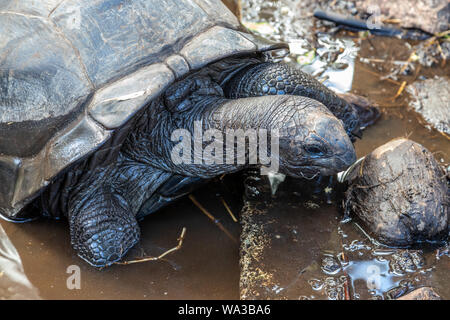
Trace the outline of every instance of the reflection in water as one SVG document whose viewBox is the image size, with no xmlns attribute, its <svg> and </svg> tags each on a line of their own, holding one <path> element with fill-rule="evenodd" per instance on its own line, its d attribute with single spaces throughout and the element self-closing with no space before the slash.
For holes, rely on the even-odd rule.
<svg viewBox="0 0 450 320">
<path fill-rule="evenodd" d="M 325 34 L 320 36 L 318 40 L 317 56 L 311 63 L 302 65 L 302 70 L 314 75 L 326 86 L 337 92 L 342 93 L 348 92 L 352 88 L 355 60 L 358 52 L 358 48 L 352 40 L 346 39 L 337 39 Z"/>
<path fill-rule="evenodd" d="M 431 244 L 412 249 L 390 248 L 380 244 L 365 232 L 356 221 L 342 222 L 343 214 L 338 204 L 339 198 L 331 206 L 323 194 L 313 194 L 306 182 L 287 177 L 286 182 L 280 185 L 276 195 L 272 195 L 269 187 L 259 180 L 251 183 L 249 199 L 242 214 L 247 222 L 250 216 L 254 225 L 262 226 L 263 232 L 254 235 L 247 233 L 244 239 L 257 237 L 262 234 L 265 239 L 270 242 L 255 260 L 246 264 L 252 267 L 244 270 L 244 276 L 252 280 L 251 268 L 260 268 L 261 274 L 265 274 L 267 279 L 267 290 L 256 283 L 246 280 L 245 297 L 249 299 L 249 292 L 257 292 L 261 298 L 280 299 L 394 299 L 415 288 L 433 285 L 444 299 L 450 294 L 447 284 L 450 280 L 448 273 L 450 262 L 448 258 L 448 247 Z M 253 252 L 259 247 L 251 248 L 247 252 Z M 244 230 L 249 230 L 248 226 L 244 224 Z M 274 287 L 278 290 L 268 290 Z M 245 183 L 250 183 L 248 178 Z"/>
<path fill-rule="evenodd" d="M 0 226 L 0 299 L 40 299 L 38 291 L 30 282 L 25 274 L 20 257 L 16 249 L 6 234 L 1 225 Z"/>
<path fill-rule="evenodd" d="M 351 261 L 345 269 L 349 276 L 352 282 L 353 287 L 355 287 L 355 283 L 357 280 L 361 280 L 365 281 L 369 289 L 374 291 L 376 294 L 381 295 L 385 292 L 392 288 L 397 284 L 393 279 L 395 277 L 389 273 L 389 266 L 387 261 L 364 260 L 362 261 Z"/>
</svg>

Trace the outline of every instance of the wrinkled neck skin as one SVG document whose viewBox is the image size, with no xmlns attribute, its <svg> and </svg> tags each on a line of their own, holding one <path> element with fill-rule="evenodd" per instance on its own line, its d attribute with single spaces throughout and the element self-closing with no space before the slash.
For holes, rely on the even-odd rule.
<svg viewBox="0 0 450 320">
<path fill-rule="evenodd" d="M 194 143 L 191 143 L 191 153 L 193 162 L 196 155 L 201 156 L 203 163 L 180 163 L 175 164 L 172 159 L 172 152 L 174 147 L 181 142 L 176 135 L 171 139 L 173 133 L 180 129 L 185 130 L 193 135 L 195 131 L 195 125 L 203 133 L 210 129 L 216 129 L 222 132 L 229 128 L 233 128 L 233 123 L 229 121 L 230 117 L 222 117 L 220 111 L 228 101 L 220 84 L 225 83 L 227 79 L 248 65 L 260 62 L 261 57 L 244 59 L 231 59 L 219 62 L 187 77 L 175 83 L 158 99 L 152 103 L 138 120 L 134 129 L 122 147 L 122 159 L 147 165 L 158 170 L 186 176 L 199 177 L 207 179 L 212 178 L 224 173 L 230 173 L 242 169 L 246 164 L 238 165 L 220 164 L 209 158 L 210 154 L 204 153 L 200 155 L 196 154 L 198 150 L 203 150 L 209 142 L 205 141 L 201 144 L 201 148 L 195 149 Z M 243 110 L 242 114 L 248 113 L 252 110 Z"/>
</svg>

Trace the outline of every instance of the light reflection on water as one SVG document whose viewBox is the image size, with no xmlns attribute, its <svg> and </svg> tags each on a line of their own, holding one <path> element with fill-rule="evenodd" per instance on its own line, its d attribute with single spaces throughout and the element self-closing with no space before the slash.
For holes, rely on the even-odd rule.
<svg viewBox="0 0 450 320">
<path fill-rule="evenodd" d="M 397 277 L 389 271 L 389 261 L 379 261 L 374 259 L 372 260 L 350 261 L 347 267 L 344 268 L 351 280 L 351 283 L 353 288 L 357 287 L 356 280 L 364 281 L 368 289 L 373 291 L 374 295 L 379 295 L 381 296 L 386 292 L 398 285 L 400 280 L 396 279 Z"/>
</svg>

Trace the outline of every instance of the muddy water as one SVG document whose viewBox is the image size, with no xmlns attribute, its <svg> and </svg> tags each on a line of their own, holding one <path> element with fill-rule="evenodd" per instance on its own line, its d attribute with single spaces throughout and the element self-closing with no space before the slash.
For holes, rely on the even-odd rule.
<svg viewBox="0 0 450 320">
<path fill-rule="evenodd" d="M 267 236 L 272 238 L 271 244 L 260 259 L 263 271 L 277 270 L 267 290 L 257 290 L 262 297 L 274 299 L 328 299 L 332 300 L 375 299 L 394 299 L 418 287 L 433 286 L 444 299 L 449 299 L 450 295 L 448 284 L 450 280 L 448 273 L 450 265 L 450 256 L 448 252 L 448 246 L 440 244 L 429 244 L 407 249 L 389 248 L 379 244 L 366 233 L 358 221 L 342 222 L 342 212 L 336 204 L 327 204 L 317 199 L 292 195 L 292 188 L 299 190 L 294 181 L 288 181 L 284 188 L 286 192 L 281 191 L 277 198 L 269 201 L 261 201 L 258 205 L 258 210 L 267 212 L 266 217 L 277 217 L 269 224 L 273 232 L 268 231 Z M 253 202 L 249 207 L 256 206 Z"/>
<path fill-rule="evenodd" d="M 26 274 L 33 285 L 38 288 L 42 298 L 47 299 L 232 299 L 238 298 L 239 269 L 238 264 L 238 245 L 228 238 L 216 227 L 188 199 L 184 199 L 141 222 L 142 241 L 129 255 L 129 259 L 145 256 L 157 256 L 176 245 L 183 226 L 187 230 L 181 249 L 168 256 L 162 261 L 149 262 L 124 266 L 117 265 L 101 270 L 91 267 L 75 255 L 71 247 L 67 221 L 53 221 L 44 219 L 24 224 L 15 224 L 2 221 L 1 223 L 11 241 L 16 247 L 21 257 Z M 224 209 L 218 197 L 221 191 L 218 187 L 211 186 L 204 192 L 196 193 L 196 198 L 221 221 L 224 226 L 237 237 L 239 236 L 238 224 L 234 223 Z M 69 276 L 66 269 L 72 265 L 80 266 L 81 289 L 68 289 L 66 283 Z"/>
<path fill-rule="evenodd" d="M 31 282 L 39 289 L 42 298 L 47 299 L 223 299 L 237 299 L 239 274 L 238 259 L 238 245 L 231 240 L 194 206 L 189 199 L 185 198 L 149 217 L 141 222 L 141 242 L 128 254 L 127 259 L 131 260 L 144 256 L 157 256 L 177 245 L 182 228 L 186 227 L 186 235 L 180 250 L 167 256 L 161 261 L 155 261 L 124 266 L 117 265 L 101 270 L 91 267 L 75 255 L 71 247 L 67 221 L 54 221 L 45 219 L 23 224 L 15 224 L 2 221 L 0 222 L 21 256 L 26 274 Z M 221 184 L 217 182 L 194 194 L 197 200 L 203 204 L 235 237 L 239 238 L 239 225 L 232 221 L 219 199 L 224 195 L 233 211 L 238 212 L 239 201 L 232 192 L 227 191 Z M 72 265 L 80 266 L 81 276 L 81 289 L 68 290 L 66 283 L 68 278 L 67 268 Z"/>
<path fill-rule="evenodd" d="M 423 286 L 433 286 L 446 299 L 450 299 L 450 276 L 448 272 L 450 268 L 450 256 L 448 252 L 448 244 L 439 244 L 423 246 L 407 250 L 391 250 L 371 241 L 360 227 L 356 221 L 345 224 L 339 224 L 336 230 L 342 240 L 342 249 L 333 252 L 334 256 L 346 255 L 348 265 L 344 265 L 338 275 L 347 274 L 351 281 L 352 298 L 358 298 L 365 299 L 370 298 L 385 299 L 394 298 L 411 289 Z M 363 139 L 358 141 L 355 145 L 358 156 L 362 156 L 368 153 L 378 146 L 396 137 L 406 136 L 422 144 L 429 149 L 444 167 L 448 167 L 450 159 L 450 141 L 436 130 L 430 129 L 421 116 L 408 108 L 408 97 L 405 93 L 394 99 L 399 89 L 399 84 L 403 81 L 410 83 L 419 77 L 430 77 L 450 74 L 450 66 L 418 69 L 412 71 L 410 75 L 398 77 L 397 84 L 386 80 L 380 80 L 381 76 L 388 74 L 392 70 L 392 65 L 385 63 L 377 63 L 367 64 L 364 59 L 356 59 L 352 92 L 363 94 L 379 104 L 383 113 L 381 118 L 376 124 L 365 131 Z M 382 59 L 400 61 L 406 61 L 410 53 L 408 44 L 401 40 L 388 38 L 373 38 L 362 42 L 358 58 Z M 380 282 L 374 286 L 375 279 Z M 323 293 L 327 289 L 323 289 L 318 291 Z M 381 277 L 374 277 L 378 272 Z"/>
<path fill-rule="evenodd" d="M 141 221 L 142 241 L 130 254 L 130 259 L 144 255 L 155 256 L 175 246 L 182 228 L 186 226 L 187 232 L 181 249 L 166 257 L 164 261 L 149 262 L 125 266 L 116 265 L 103 270 L 92 268 L 76 256 L 72 250 L 66 221 L 40 220 L 24 224 L 0 222 L 21 257 L 26 275 L 44 299 L 237 299 L 239 295 L 239 246 L 231 240 L 192 204 L 190 200 L 186 198 Z M 299 226 L 302 230 L 305 252 L 297 253 L 304 259 L 304 266 L 313 266 L 299 276 L 293 274 L 286 284 L 296 281 L 296 285 L 290 287 L 288 298 L 332 299 L 342 297 L 343 277 L 350 279 L 351 298 L 361 299 L 395 297 L 406 289 L 430 284 L 445 298 L 450 299 L 450 259 L 448 248 L 432 246 L 406 251 L 392 250 L 373 244 L 355 222 L 340 224 L 341 210 L 335 205 L 321 205 L 317 210 L 298 205 L 302 200 L 292 197 L 290 202 L 275 202 L 269 210 L 273 215 L 283 217 L 288 213 L 300 215 Z M 391 59 L 405 61 L 409 55 L 408 47 L 401 40 L 382 38 L 353 41 L 361 48 L 355 61 L 352 92 L 365 95 L 380 105 L 383 113 L 378 123 L 365 131 L 364 138 L 355 144 L 359 156 L 364 155 L 390 139 L 401 136 L 408 136 L 431 150 L 439 161 L 448 166 L 450 159 L 450 142 L 436 131 L 427 129 L 419 115 L 408 109 L 405 93 L 394 99 L 401 81 L 411 81 L 421 75 L 449 74 L 449 67 L 428 69 L 422 68 L 418 74 L 413 73 L 394 81 L 380 80 L 380 77 L 391 72 L 387 64 L 361 62 L 359 58 Z M 219 199 L 224 196 L 236 215 L 240 210 L 242 196 L 234 184 L 240 181 L 239 176 L 222 182 L 217 181 L 195 192 L 196 198 L 238 239 L 240 229 L 239 224 L 233 222 Z M 80 266 L 80 289 L 68 289 L 67 284 L 68 277 L 67 268 L 72 265 Z M 286 260 L 284 264 L 288 279 L 290 270 L 299 270 Z M 371 277 L 376 271 L 380 276 L 377 285 L 369 285 L 375 281 Z M 296 61 L 297 56 L 291 56 L 291 61 Z"/>
<path fill-rule="evenodd" d="M 361 58 L 382 59 L 401 61 L 406 61 L 409 55 L 408 46 L 401 40 L 389 38 L 377 37 L 362 41 L 358 59 L 356 59 L 352 92 L 366 96 L 379 105 L 383 112 L 380 121 L 365 131 L 363 139 L 356 142 L 356 148 L 358 155 L 364 155 L 372 151 L 374 147 L 382 144 L 396 137 L 405 136 L 423 145 L 433 152 L 437 160 L 445 167 L 450 164 L 450 140 L 429 126 L 420 115 L 413 111 L 408 106 L 409 95 L 403 92 L 398 98 L 394 99 L 400 87 L 401 81 L 413 82 L 416 78 L 450 75 L 450 66 L 447 62 L 445 67 L 438 66 L 431 68 L 419 67 L 409 75 L 399 77 L 396 83 L 386 80 L 379 79 L 391 71 L 391 65 L 387 63 L 375 63 L 371 65 L 361 62 Z"/>
</svg>

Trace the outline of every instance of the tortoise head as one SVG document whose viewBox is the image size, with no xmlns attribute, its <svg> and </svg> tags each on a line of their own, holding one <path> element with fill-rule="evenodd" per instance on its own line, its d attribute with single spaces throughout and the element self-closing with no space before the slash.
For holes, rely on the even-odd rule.
<svg viewBox="0 0 450 320">
<path fill-rule="evenodd" d="M 226 100 L 219 99 L 212 103 L 210 98 L 205 100 L 208 106 L 203 108 L 193 107 L 183 113 L 184 128 L 191 133 L 195 132 L 193 124 L 188 123 L 195 119 L 200 119 L 205 128 L 217 130 L 219 136 L 223 136 L 223 141 L 228 142 L 230 131 L 235 134 L 239 131 L 248 138 L 253 132 L 253 137 L 259 136 L 253 142 L 236 144 L 234 148 L 225 148 L 224 160 L 232 159 L 231 163 L 225 161 L 223 167 L 216 165 L 184 165 L 181 172 L 179 165 L 171 167 L 181 173 L 188 172 L 203 176 L 213 174 L 217 175 L 218 170 L 225 172 L 232 172 L 251 164 L 250 155 L 239 163 L 238 154 L 235 149 L 241 147 L 241 155 L 258 154 L 258 162 L 252 163 L 262 166 L 265 172 L 280 172 L 289 176 L 310 178 L 318 174 L 327 175 L 332 175 L 347 168 L 356 160 L 356 154 L 350 139 L 345 131 L 342 121 L 336 118 L 324 105 L 317 101 L 306 97 L 285 95 L 280 97 L 276 95 Z M 196 116 L 186 115 L 186 113 L 195 112 Z M 171 145 L 162 141 L 159 145 Z M 241 137 L 241 141 L 245 142 L 245 137 Z M 264 136 L 271 139 L 266 139 L 264 144 Z M 230 164 L 239 164 L 236 167 Z"/>
<path fill-rule="evenodd" d="M 303 107 L 298 113 L 299 115 L 284 123 L 282 132 L 284 132 L 280 138 L 280 150 L 285 150 L 281 159 L 281 167 L 283 172 L 291 176 L 311 178 L 319 174 L 324 175 L 332 175 L 345 169 L 356 161 L 356 154 L 351 141 L 344 128 L 342 121 L 338 119 L 324 106 L 314 100 L 306 98 L 297 99 L 296 97 L 295 101 L 300 102 Z"/>
</svg>

